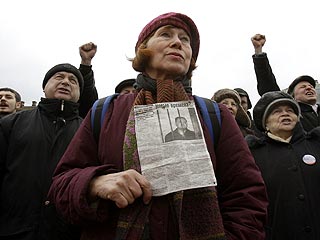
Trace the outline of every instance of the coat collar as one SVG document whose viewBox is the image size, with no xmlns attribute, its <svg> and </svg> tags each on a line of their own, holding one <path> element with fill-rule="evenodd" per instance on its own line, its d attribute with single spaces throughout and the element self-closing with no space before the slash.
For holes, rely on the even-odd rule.
<svg viewBox="0 0 320 240">
<path fill-rule="evenodd" d="M 78 111 L 79 105 L 80 104 L 69 101 L 64 100 L 56 99 L 41 98 L 41 100 L 38 105 L 39 110 L 45 114 L 47 116 L 52 119 L 56 119 L 58 117 L 62 118 L 66 120 L 70 120 L 79 117 L 79 109 Z"/>
</svg>

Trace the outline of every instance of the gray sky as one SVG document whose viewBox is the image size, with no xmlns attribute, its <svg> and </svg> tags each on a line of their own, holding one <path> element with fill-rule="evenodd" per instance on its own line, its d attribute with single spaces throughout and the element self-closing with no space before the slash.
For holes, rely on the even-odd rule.
<svg viewBox="0 0 320 240">
<path fill-rule="evenodd" d="M 41 86 L 44 75 L 53 66 L 59 63 L 68 62 L 78 67 L 80 63 L 78 46 L 91 41 L 98 45 L 97 53 L 93 61 L 93 66 L 99 98 L 113 93 L 116 85 L 123 79 L 136 77 L 137 73 L 132 68 L 126 57 L 134 57 L 134 48 L 138 35 L 142 29 L 151 19 L 165 12 L 174 11 L 186 14 L 194 20 L 200 32 L 200 51 L 192 82 L 194 94 L 209 98 L 220 88 L 244 88 L 249 94 L 254 105 L 258 98 L 252 58 L 254 51 L 250 38 L 257 33 L 265 34 L 267 39 L 264 49 L 267 53 L 272 67 L 281 88 L 286 88 L 294 78 L 300 75 L 307 74 L 319 80 L 319 22 L 317 0 L 292 1 L 272 0 L 267 1 L 231 0 L 218 1 L 190 0 L 135 0 L 116 1 L 80 0 L 11 0 L 2 2 L 0 13 L 0 42 L 1 48 L 0 67 L 1 75 L 0 86 L 13 88 L 20 92 L 27 105 L 31 105 L 32 100 L 39 101 L 43 94 Z"/>
</svg>

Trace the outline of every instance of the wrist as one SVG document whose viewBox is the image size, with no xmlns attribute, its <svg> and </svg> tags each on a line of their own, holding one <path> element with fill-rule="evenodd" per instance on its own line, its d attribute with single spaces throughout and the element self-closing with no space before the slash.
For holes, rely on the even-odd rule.
<svg viewBox="0 0 320 240">
<path fill-rule="evenodd" d="M 255 48 L 255 54 L 258 55 L 264 53 L 262 51 L 262 47 L 257 47 L 259 48 Z"/>
<path fill-rule="evenodd" d="M 92 203 L 98 200 L 99 199 L 97 195 L 96 187 L 95 183 L 96 184 L 97 177 L 96 177 L 92 179 L 89 185 L 89 188 L 87 194 L 87 199 L 89 203 Z"/>
<path fill-rule="evenodd" d="M 82 66 L 83 65 L 91 66 L 91 58 L 90 60 L 86 60 L 82 59 L 81 62 Z"/>
<path fill-rule="evenodd" d="M 262 52 L 258 52 L 258 53 L 253 54 L 256 56 L 263 56 L 267 53 Z"/>
</svg>

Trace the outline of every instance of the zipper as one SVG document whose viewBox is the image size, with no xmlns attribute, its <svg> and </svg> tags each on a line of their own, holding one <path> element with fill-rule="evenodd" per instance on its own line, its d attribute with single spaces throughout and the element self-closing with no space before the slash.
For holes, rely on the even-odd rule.
<svg viewBox="0 0 320 240">
<path fill-rule="evenodd" d="M 62 113 L 64 110 L 64 100 L 62 100 L 61 103 L 61 109 L 60 109 Z"/>
</svg>

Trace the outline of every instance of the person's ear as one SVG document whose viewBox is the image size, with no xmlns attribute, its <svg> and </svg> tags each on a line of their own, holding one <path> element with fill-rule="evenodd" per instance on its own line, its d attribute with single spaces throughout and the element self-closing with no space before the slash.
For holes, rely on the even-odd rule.
<svg viewBox="0 0 320 240">
<path fill-rule="evenodd" d="M 16 102 L 16 106 L 15 104 L 16 107 L 14 108 L 18 109 L 21 108 L 21 102 Z"/>
</svg>

